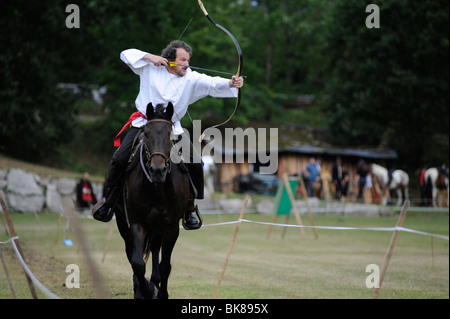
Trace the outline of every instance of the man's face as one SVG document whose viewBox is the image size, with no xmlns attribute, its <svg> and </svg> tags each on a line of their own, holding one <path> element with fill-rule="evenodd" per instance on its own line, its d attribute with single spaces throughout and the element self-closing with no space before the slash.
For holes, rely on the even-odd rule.
<svg viewBox="0 0 450 319">
<path fill-rule="evenodd" d="M 188 52 L 184 49 L 182 48 L 178 48 L 177 51 L 177 56 L 174 62 L 178 65 L 171 67 L 171 68 L 176 75 L 180 76 L 180 77 L 185 75 L 187 70 L 187 66 L 189 66 L 190 56 Z"/>
</svg>

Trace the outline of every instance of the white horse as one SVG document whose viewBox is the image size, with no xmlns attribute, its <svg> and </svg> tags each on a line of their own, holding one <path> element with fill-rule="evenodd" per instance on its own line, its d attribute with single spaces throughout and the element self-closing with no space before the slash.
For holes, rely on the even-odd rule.
<svg viewBox="0 0 450 319">
<path fill-rule="evenodd" d="M 399 206 L 403 204 L 403 198 L 402 191 L 404 192 L 405 200 L 409 199 L 409 194 L 408 190 L 409 182 L 409 177 L 407 173 L 403 170 L 397 169 L 392 172 L 392 177 L 389 181 L 389 175 L 387 169 L 379 165 L 372 163 L 371 167 L 373 176 L 375 177 L 381 189 L 382 195 L 382 204 L 386 206 L 386 192 L 390 190 L 397 190 L 397 201 L 396 205 Z"/>
<path fill-rule="evenodd" d="M 432 203 L 433 207 L 443 207 L 443 192 L 446 188 L 447 192 L 447 208 L 449 204 L 449 179 L 447 175 L 443 171 L 433 167 L 426 170 L 424 177 L 424 183 L 431 187 L 432 193 Z M 439 203 L 437 203 L 437 196 L 439 193 Z"/>
</svg>

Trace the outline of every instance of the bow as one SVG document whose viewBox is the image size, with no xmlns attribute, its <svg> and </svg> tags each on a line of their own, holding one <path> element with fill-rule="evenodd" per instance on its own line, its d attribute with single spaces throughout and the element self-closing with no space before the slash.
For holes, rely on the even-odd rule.
<svg viewBox="0 0 450 319">
<path fill-rule="evenodd" d="M 201 0 L 198 0 L 198 3 L 206 18 L 215 26 L 226 33 L 230 37 L 234 43 L 237 50 L 239 61 L 239 65 L 236 74 L 237 77 L 240 77 L 243 65 L 243 56 L 242 51 L 238 42 L 234 36 L 225 28 L 214 21 L 205 9 L 204 5 Z M 241 94 L 241 90 L 237 87 L 237 99 L 235 107 L 233 112 L 229 118 L 223 122 L 219 124 L 210 127 L 204 130 L 204 131 L 199 138 L 199 142 L 201 142 L 205 136 L 204 132 L 208 129 L 217 127 L 225 124 L 231 120 L 234 116 L 240 104 Z"/>
</svg>

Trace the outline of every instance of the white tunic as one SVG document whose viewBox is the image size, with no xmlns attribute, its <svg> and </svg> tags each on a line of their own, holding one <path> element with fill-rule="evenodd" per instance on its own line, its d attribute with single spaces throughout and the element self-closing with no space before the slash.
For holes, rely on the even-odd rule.
<svg viewBox="0 0 450 319">
<path fill-rule="evenodd" d="M 139 93 L 135 102 L 138 111 L 145 115 L 147 106 L 151 102 L 154 107 L 158 104 L 162 104 L 167 105 L 170 101 L 174 106 L 174 114 L 171 121 L 175 122 L 174 129 L 174 134 L 180 134 L 183 132 L 180 121 L 186 113 L 189 105 L 207 96 L 226 98 L 237 97 L 237 89 L 229 87 L 229 79 L 208 76 L 188 69 L 185 75 L 181 77 L 168 72 L 165 66 L 156 66 L 152 63 L 141 59 L 148 53 L 143 51 L 135 49 L 128 49 L 120 53 L 120 58 L 124 62 L 131 68 L 133 72 L 140 76 L 140 86 Z M 139 127 L 146 124 L 147 120 L 143 118 L 137 118 L 132 122 L 132 126 Z"/>
</svg>

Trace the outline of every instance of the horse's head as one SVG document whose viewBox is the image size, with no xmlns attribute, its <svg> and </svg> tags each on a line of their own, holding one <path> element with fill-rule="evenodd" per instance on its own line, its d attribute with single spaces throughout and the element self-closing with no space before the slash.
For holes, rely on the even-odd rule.
<svg viewBox="0 0 450 319">
<path fill-rule="evenodd" d="M 168 104 L 167 108 L 160 104 L 157 105 L 155 109 L 150 102 L 147 107 L 147 114 L 146 114 L 148 121 L 144 130 L 144 141 L 149 169 L 148 172 L 152 181 L 156 183 L 164 183 L 167 173 L 170 172 L 170 155 L 173 144 L 171 139 L 172 125 L 171 119 L 174 112 L 172 103 Z"/>
</svg>

